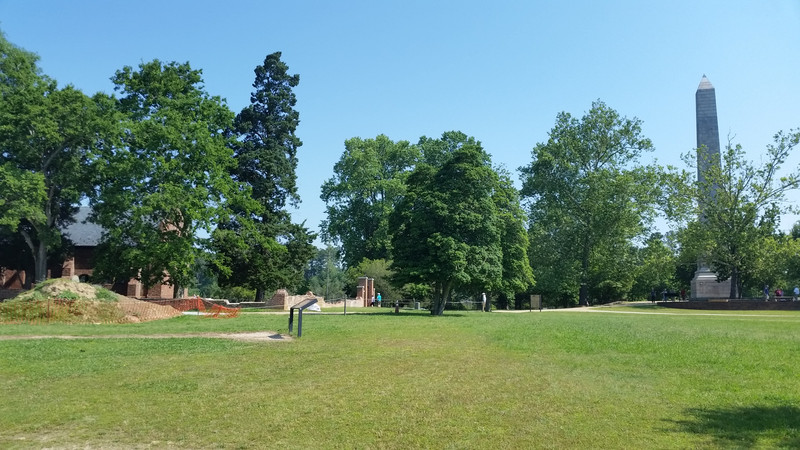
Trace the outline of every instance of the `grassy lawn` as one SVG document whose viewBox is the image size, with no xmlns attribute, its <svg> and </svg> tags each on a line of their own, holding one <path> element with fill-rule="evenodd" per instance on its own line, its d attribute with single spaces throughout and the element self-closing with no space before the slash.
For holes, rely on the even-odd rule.
<svg viewBox="0 0 800 450">
<path fill-rule="evenodd" d="M 800 447 L 800 313 L 756 314 L 749 312 L 703 315 L 654 307 L 601 308 L 615 313 L 553 311 L 513 314 L 448 311 L 443 318 L 409 310 L 395 316 L 390 308 L 368 314 L 326 315 L 304 314 L 303 337 L 292 342 L 252 343 L 207 338 L 157 339 L 92 339 L 93 335 L 181 333 L 272 330 L 286 333 L 288 320 L 286 315 L 243 314 L 235 319 L 216 320 L 187 317 L 130 325 L 0 325 L 0 334 L 84 334 L 87 339 L 0 340 L 0 448 L 12 448 L 624 448 Z M 623 312 L 671 313 L 667 314 L 631 314 Z"/>
</svg>

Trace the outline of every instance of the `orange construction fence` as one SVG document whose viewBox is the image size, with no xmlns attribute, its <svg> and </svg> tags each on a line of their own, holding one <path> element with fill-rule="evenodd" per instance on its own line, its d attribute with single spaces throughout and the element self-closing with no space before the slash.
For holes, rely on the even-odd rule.
<svg viewBox="0 0 800 450">
<path fill-rule="evenodd" d="M 199 297 L 194 297 L 185 299 L 176 299 L 149 301 L 153 303 L 168 305 L 180 311 L 197 311 L 201 313 L 206 317 L 219 318 L 233 318 L 238 316 L 241 308 L 231 308 L 206 301 Z"/>
</svg>

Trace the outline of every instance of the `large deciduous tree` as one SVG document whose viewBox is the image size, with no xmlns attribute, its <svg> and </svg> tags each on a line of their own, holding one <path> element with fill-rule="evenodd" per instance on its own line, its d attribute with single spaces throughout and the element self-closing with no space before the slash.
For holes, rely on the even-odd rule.
<svg viewBox="0 0 800 450">
<path fill-rule="evenodd" d="M 46 276 L 48 252 L 62 243 L 59 227 L 70 223 L 78 202 L 92 189 L 87 169 L 94 148 L 113 128 L 110 121 L 104 120 L 102 104 L 107 103 L 107 97 L 99 94 L 92 99 L 70 85 L 60 89 L 55 81 L 42 74 L 36 63 L 38 57 L 11 44 L 0 33 L 0 186 L 0 205 L 3 225 L 10 227 L 22 236 L 34 262 L 35 281 L 42 281 Z"/>
<path fill-rule="evenodd" d="M 210 233 L 225 210 L 225 202 L 237 199 L 241 191 L 229 174 L 234 162 L 229 136 L 234 115 L 219 97 L 211 96 L 204 90 L 201 71 L 192 69 L 188 63 L 165 63 L 155 60 L 139 65 L 138 69 L 127 66 L 117 72 L 112 79 L 120 96 L 117 106 L 122 116 L 121 126 L 124 132 L 121 145 L 106 149 L 103 160 L 95 167 L 99 174 L 97 195 L 92 202 L 96 222 L 105 228 L 98 257 L 96 275 L 101 278 L 125 280 L 131 277 L 138 278 L 148 287 L 163 282 L 187 287 L 192 279 L 195 258 L 200 254 L 200 229 Z"/>
<path fill-rule="evenodd" d="M 345 141 L 345 151 L 334 167 L 334 176 L 323 184 L 321 198 L 326 204 L 327 219 L 322 223 L 322 236 L 327 242 L 340 242 L 346 267 L 354 267 L 364 259 L 389 259 L 391 250 L 391 236 L 388 229 L 388 217 L 405 191 L 405 180 L 419 160 L 419 150 L 405 141 L 394 142 L 384 135 L 380 135 L 373 139 L 352 138 Z"/>
<path fill-rule="evenodd" d="M 782 167 L 800 141 L 800 129 L 788 133 L 780 132 L 774 136 L 774 144 L 769 145 L 760 165 L 756 165 L 749 161 L 740 145 L 728 144 L 722 155 L 721 164 L 706 164 L 705 180 L 695 182 L 692 189 L 696 219 L 690 222 L 682 232 L 681 243 L 688 251 L 697 255 L 716 273 L 719 280 L 731 280 L 730 298 L 741 298 L 743 289 L 748 286 L 752 287 L 766 280 L 755 280 L 754 276 L 768 276 L 760 261 L 764 261 L 761 248 L 774 246 L 781 213 L 790 209 L 783 209 L 786 192 L 800 187 L 800 167 L 793 168 L 787 173 L 782 172 Z"/>
<path fill-rule="evenodd" d="M 635 266 L 632 272 L 633 280 L 633 285 L 631 289 L 631 295 L 633 299 L 649 299 L 652 292 L 658 293 L 657 299 L 661 299 L 661 292 L 665 289 L 673 291 L 685 286 L 680 286 L 677 278 L 678 270 L 678 259 L 674 248 L 674 243 L 670 236 L 665 236 L 660 233 L 656 232 L 650 235 L 646 241 L 644 246 L 635 250 Z"/>
<path fill-rule="evenodd" d="M 442 133 L 441 138 L 432 138 L 425 136 L 420 137 L 416 145 L 419 150 L 421 161 L 434 167 L 442 167 L 449 159 L 454 151 L 466 145 L 482 145 L 475 138 L 460 131 L 448 131 Z"/>
<path fill-rule="evenodd" d="M 624 258 L 630 247 L 626 243 L 643 234 L 654 215 L 658 190 L 653 171 L 636 165 L 641 153 L 652 150 L 651 141 L 641 135 L 641 120 L 622 117 L 615 111 L 598 100 L 580 120 L 565 112 L 559 114 L 546 142 L 537 144 L 532 151 L 532 163 L 521 168 L 523 185 L 522 195 L 530 200 L 530 224 L 534 273 L 542 289 L 553 296 L 570 298 L 578 290 L 580 304 L 587 304 L 590 290 L 599 288 L 591 285 L 593 261 L 603 252 L 617 251 L 620 258 Z"/>
<path fill-rule="evenodd" d="M 488 155 L 477 145 L 466 145 L 454 152 L 444 165 L 438 169 L 426 164 L 419 165 L 407 180 L 407 191 L 391 215 L 390 221 L 393 249 L 393 268 L 397 282 L 428 284 L 433 286 L 433 315 L 441 315 L 452 289 L 458 285 L 480 290 L 488 290 L 499 285 L 503 275 L 502 226 L 494 196 L 499 186 L 498 174 L 490 167 Z"/>
<path fill-rule="evenodd" d="M 256 300 L 262 300 L 266 291 L 282 288 L 296 289 L 302 281 L 305 267 L 316 251 L 311 243 L 315 237 L 303 224 L 294 224 L 285 207 L 300 202 L 296 184 L 297 150 L 303 144 L 296 134 L 300 114 L 295 110 L 296 98 L 293 89 L 299 85 L 299 74 L 289 75 L 288 67 L 281 59 L 281 52 L 266 55 L 263 65 L 255 67 L 255 79 L 249 105 L 236 116 L 234 129 L 237 139 L 233 144 L 236 166 L 232 172 L 233 178 L 249 189 L 255 204 L 233 204 L 232 212 L 212 234 L 211 246 L 217 256 L 215 260 L 221 286 L 241 286 L 256 290 Z"/>
<path fill-rule="evenodd" d="M 46 222 L 45 212 L 42 207 L 47 200 L 45 181 L 43 174 L 21 170 L 10 163 L 0 164 L 0 226 L 4 225 L 16 230 L 18 225 L 24 220 L 36 223 Z"/>
<path fill-rule="evenodd" d="M 502 279 L 491 289 L 506 297 L 506 301 L 513 302 L 515 294 L 524 292 L 535 284 L 531 266 L 528 258 L 529 236 L 525 226 L 527 218 L 521 205 L 519 193 L 506 173 L 500 173 L 499 183 L 493 197 L 497 210 L 500 229 L 500 242 L 503 255 L 502 262 Z"/>
</svg>

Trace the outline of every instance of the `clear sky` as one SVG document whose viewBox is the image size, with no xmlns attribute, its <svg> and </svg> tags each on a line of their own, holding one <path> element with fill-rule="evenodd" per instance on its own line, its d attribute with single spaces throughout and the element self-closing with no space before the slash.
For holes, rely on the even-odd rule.
<svg viewBox="0 0 800 450">
<path fill-rule="evenodd" d="M 324 203 L 319 199 L 321 183 L 330 177 L 349 137 L 373 138 L 382 133 L 394 140 L 417 141 L 420 136 L 439 137 L 443 131 L 459 130 L 480 140 L 496 164 L 503 164 L 518 179 L 517 167 L 530 163 L 532 146 L 545 140 L 560 110 L 580 117 L 598 98 L 627 117 L 638 117 L 656 149 L 651 157 L 664 164 L 682 165 L 679 156 L 696 146 L 694 93 L 704 73 L 716 89 L 721 143 L 726 144 L 729 133 L 756 162 L 776 131 L 800 127 L 800 0 L 529 1 L 419 0 L 385 1 L 252 1 L 162 0 L 111 1 L 0 0 L 0 27 L 10 42 L 41 55 L 40 68 L 62 85 L 71 83 L 90 95 L 98 91 L 112 92 L 111 76 L 122 67 L 152 60 L 190 62 L 193 68 L 203 69 L 206 91 L 224 98 L 235 113 L 248 104 L 256 67 L 269 52 L 282 51 L 282 59 L 301 80 L 296 92 L 301 120 L 297 133 L 304 143 L 299 152 L 298 179 L 302 203 L 292 216 L 316 231 L 324 215 Z M 794 218 L 781 225 L 790 228 Z"/>
</svg>

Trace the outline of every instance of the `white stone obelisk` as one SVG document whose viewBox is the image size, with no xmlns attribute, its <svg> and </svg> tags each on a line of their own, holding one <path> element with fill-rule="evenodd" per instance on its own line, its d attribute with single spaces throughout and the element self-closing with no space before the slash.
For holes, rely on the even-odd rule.
<svg viewBox="0 0 800 450">
<path fill-rule="evenodd" d="M 701 187 L 705 185 L 706 172 L 713 164 L 720 165 L 720 146 L 716 103 L 715 90 L 704 74 L 696 92 L 696 128 L 698 153 L 697 157 L 698 183 Z M 724 299 L 730 297 L 730 280 L 718 282 L 716 273 L 710 270 L 702 260 L 698 262 L 698 268 L 691 282 L 691 300 Z M 715 196 L 715 187 L 711 186 L 703 195 L 710 196 L 712 202 Z M 703 210 L 699 219 L 703 220 Z"/>
</svg>

